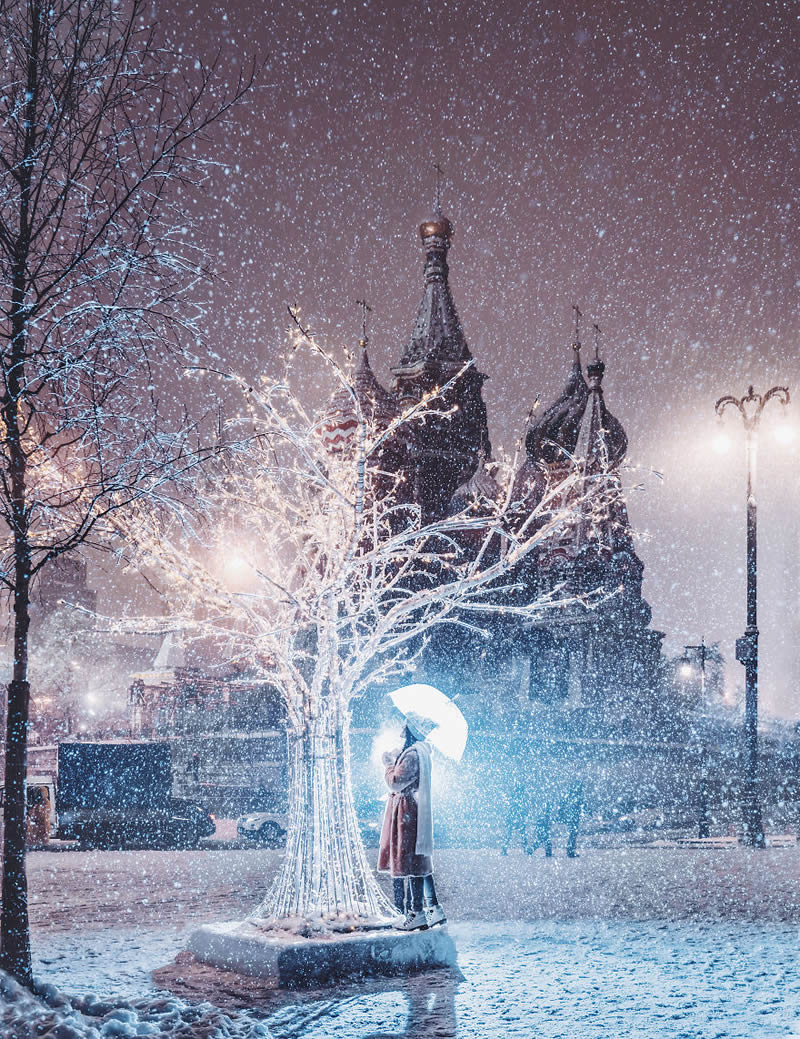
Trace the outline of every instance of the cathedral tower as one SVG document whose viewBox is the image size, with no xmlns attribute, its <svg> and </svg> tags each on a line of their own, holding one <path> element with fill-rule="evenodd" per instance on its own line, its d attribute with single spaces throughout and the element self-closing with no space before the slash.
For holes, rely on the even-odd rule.
<svg viewBox="0 0 800 1039">
<path fill-rule="evenodd" d="M 436 214 L 421 224 L 420 234 L 425 252 L 424 291 L 410 338 L 402 354 L 399 365 L 392 369 L 396 393 L 404 407 L 418 403 L 426 393 L 444 385 L 470 364 L 447 393 L 433 403 L 434 408 L 447 413 L 418 426 L 408 464 L 413 498 L 422 508 L 424 522 L 445 516 L 454 491 L 475 471 L 481 451 L 487 458 L 490 453 L 486 408 L 482 395 L 482 385 L 487 377 L 475 368 L 449 288 L 447 256 L 453 235 L 452 224 L 437 208 Z"/>
<path fill-rule="evenodd" d="M 639 714 L 651 700 L 658 681 L 661 633 L 650 629 L 651 609 L 642 594 L 643 565 L 636 552 L 619 473 L 629 445 L 625 430 L 606 405 L 602 384 L 605 366 L 597 354 L 587 367 L 588 383 L 580 362 L 580 344 L 576 342 L 573 363 L 564 390 L 550 407 L 530 422 L 525 438 L 526 458 L 517 475 L 514 496 L 531 510 L 541 499 L 547 486 L 567 477 L 572 464 L 581 464 L 589 477 L 606 479 L 616 492 L 608 506 L 592 509 L 591 519 L 580 517 L 542 544 L 522 567 L 529 595 L 543 594 L 562 587 L 575 596 L 603 596 L 593 608 L 569 607 L 528 627 L 527 638 L 530 656 L 530 697 L 534 700 L 599 710 L 609 719 Z"/>
</svg>

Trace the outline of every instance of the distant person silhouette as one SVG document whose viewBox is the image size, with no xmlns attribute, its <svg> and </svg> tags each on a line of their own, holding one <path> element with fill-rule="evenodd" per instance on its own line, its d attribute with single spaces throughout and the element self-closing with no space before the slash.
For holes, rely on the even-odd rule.
<svg viewBox="0 0 800 1039">
<path fill-rule="evenodd" d="M 560 820 L 568 826 L 568 833 L 566 851 L 567 857 L 572 858 L 578 857 L 577 848 L 577 843 L 584 800 L 583 781 L 577 780 L 570 785 L 560 809 Z"/>
<path fill-rule="evenodd" d="M 552 840 L 551 836 L 552 814 L 552 808 L 551 804 L 548 800 L 544 806 L 542 813 L 538 816 L 535 824 L 534 839 L 529 852 L 531 854 L 540 847 L 544 846 L 544 853 L 546 857 L 552 857 Z"/>
<path fill-rule="evenodd" d="M 506 817 L 506 827 L 505 838 L 501 848 L 501 855 L 506 855 L 515 835 L 519 835 L 523 852 L 530 853 L 527 838 L 527 818 L 528 814 L 527 791 L 525 784 L 521 779 L 516 779 L 509 793 Z"/>
</svg>

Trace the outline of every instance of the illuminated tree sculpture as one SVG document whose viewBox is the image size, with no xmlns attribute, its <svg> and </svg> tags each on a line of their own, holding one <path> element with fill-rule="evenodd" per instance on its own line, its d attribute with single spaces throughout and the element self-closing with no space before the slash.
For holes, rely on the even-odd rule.
<svg viewBox="0 0 800 1039">
<path fill-rule="evenodd" d="M 152 628 L 171 626 L 205 639 L 213 635 L 231 656 L 257 664 L 283 697 L 290 731 L 290 799 L 287 849 L 282 870 L 254 917 L 265 926 L 351 925 L 386 914 L 391 910 L 369 867 L 359 832 L 350 783 L 349 723 L 352 700 L 368 688 L 413 669 L 432 627 L 447 624 L 480 634 L 487 615 L 498 611 L 528 616 L 572 601 L 558 588 L 545 599 L 520 605 L 515 575 L 521 560 L 565 526 L 600 514 L 619 493 L 616 485 L 575 459 L 556 487 L 548 484 L 544 473 L 535 505 L 523 508 L 511 495 L 516 464 L 496 464 L 490 479 L 484 459 L 458 514 L 424 524 L 394 463 L 407 449 L 421 423 L 448 421 L 450 382 L 403 412 L 383 406 L 364 350 L 354 373 L 347 372 L 297 324 L 294 346 L 310 348 L 334 386 L 333 407 L 321 420 L 308 411 L 288 380 L 264 379 L 255 387 L 234 379 L 246 402 L 244 418 L 226 424 L 226 449 L 196 495 L 204 516 L 188 535 L 186 523 L 178 531 L 151 511 L 126 520 L 121 532 L 136 547 L 139 563 L 168 577 L 171 601 L 186 604 L 174 617 L 153 619 Z M 235 524 L 236 551 L 248 558 L 249 578 L 225 576 L 218 547 Z"/>
</svg>

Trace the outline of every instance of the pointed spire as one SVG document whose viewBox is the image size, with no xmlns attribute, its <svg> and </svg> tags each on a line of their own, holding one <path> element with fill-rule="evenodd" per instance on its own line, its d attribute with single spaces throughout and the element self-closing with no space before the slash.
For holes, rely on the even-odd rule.
<svg viewBox="0 0 800 1039">
<path fill-rule="evenodd" d="M 587 366 L 589 397 L 585 411 L 582 419 L 575 451 L 577 455 L 588 460 L 597 460 L 604 466 L 612 467 L 620 463 L 627 452 L 627 436 L 621 424 L 609 411 L 605 403 L 602 387 L 605 365 L 599 356 L 599 326 L 594 324 L 595 334 L 595 357 Z"/>
<path fill-rule="evenodd" d="M 410 339 L 402 355 L 400 365 L 406 367 L 425 360 L 454 364 L 464 363 L 471 357 L 449 287 L 447 255 L 453 234 L 452 223 L 441 213 L 440 196 L 440 184 L 437 180 L 436 212 L 420 225 L 420 234 L 425 252 L 424 291 Z"/>
<path fill-rule="evenodd" d="M 572 369 L 568 385 L 573 383 L 577 385 L 584 382 L 581 360 L 581 353 L 582 345 L 580 337 L 580 322 L 583 316 L 582 312 L 577 305 L 573 304 L 572 308 L 575 313 L 575 335 L 572 347 L 574 354 Z"/>
<path fill-rule="evenodd" d="M 604 372 L 605 366 L 599 355 L 599 337 L 601 331 L 599 325 L 594 324 L 594 359 L 587 366 L 587 374 L 589 378 L 589 382 L 590 390 L 600 390 L 600 386 Z"/>
<path fill-rule="evenodd" d="M 359 355 L 353 376 L 352 388 L 355 392 L 358 402 L 358 410 L 354 405 L 351 389 L 342 385 L 333 395 L 324 414 L 317 425 L 318 432 L 327 450 L 333 454 L 347 449 L 359 425 L 359 411 L 366 423 L 377 429 L 384 429 L 400 414 L 401 408 L 397 397 L 380 384 L 371 367 L 367 351 L 369 339 L 367 332 L 367 314 L 372 312 L 372 307 L 364 300 L 355 300 L 356 304 L 361 308 L 361 337 L 359 341 Z"/>
<path fill-rule="evenodd" d="M 360 341 L 360 345 L 364 350 L 366 347 L 368 342 L 367 325 L 367 313 L 372 313 L 372 307 L 364 300 L 355 300 L 356 304 L 362 309 L 362 336 Z"/>
<path fill-rule="evenodd" d="M 583 315 L 577 304 L 573 304 L 572 308 L 575 313 L 575 339 L 573 345 L 573 349 L 579 354 L 581 349 L 580 332 L 580 321 Z"/>
<path fill-rule="evenodd" d="M 370 421 L 374 420 L 378 428 L 385 428 L 400 412 L 400 405 L 395 396 L 380 384 L 370 365 L 367 348 L 369 341 L 367 326 L 367 315 L 374 310 L 365 299 L 354 301 L 361 309 L 362 314 L 359 358 L 354 375 L 354 384 L 363 413 Z"/>
<path fill-rule="evenodd" d="M 367 347 L 369 340 L 367 329 L 367 314 L 372 312 L 372 307 L 364 300 L 355 300 L 356 304 L 361 308 L 362 314 L 362 334 L 359 343 L 360 350 L 357 366 L 357 373 L 366 370 L 371 370 L 367 353 Z"/>
<path fill-rule="evenodd" d="M 582 379 L 583 377 L 582 370 L 583 372 L 580 353 L 582 347 L 580 342 L 576 342 L 572 344 L 572 348 L 574 355 L 573 360 L 571 377 L 578 376 Z"/>
</svg>

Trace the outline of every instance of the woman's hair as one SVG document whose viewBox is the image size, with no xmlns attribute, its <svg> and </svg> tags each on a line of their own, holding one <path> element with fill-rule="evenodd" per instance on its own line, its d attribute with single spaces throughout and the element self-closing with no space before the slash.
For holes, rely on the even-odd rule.
<svg viewBox="0 0 800 1039">
<path fill-rule="evenodd" d="M 420 742 L 419 738 L 413 733 L 407 723 L 404 728 L 405 738 L 404 744 L 402 750 L 408 749 L 417 742 Z"/>
</svg>

